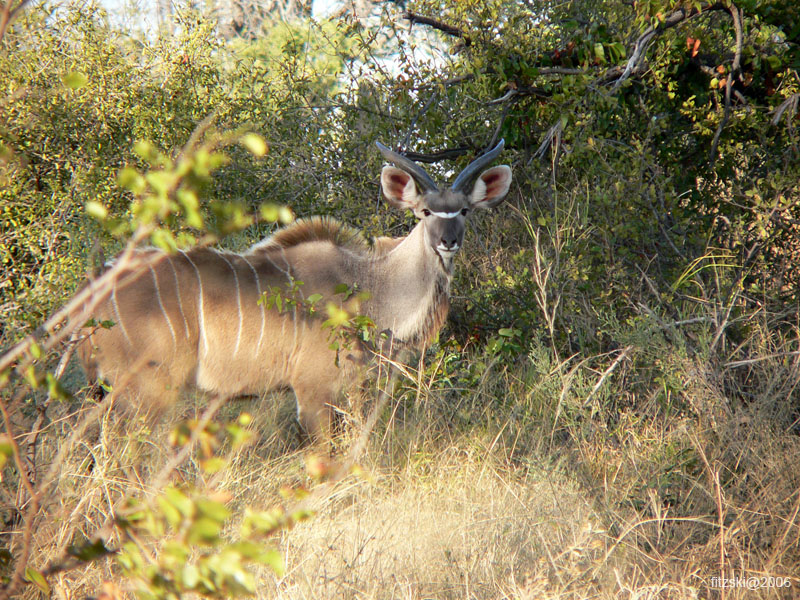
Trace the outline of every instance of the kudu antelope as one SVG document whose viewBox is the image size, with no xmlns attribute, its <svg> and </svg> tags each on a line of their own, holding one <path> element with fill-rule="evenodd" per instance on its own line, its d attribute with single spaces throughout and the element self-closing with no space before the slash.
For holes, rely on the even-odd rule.
<svg viewBox="0 0 800 600">
<path fill-rule="evenodd" d="M 471 163 L 456 179 L 450 188 L 442 189 L 416 163 L 378 143 L 378 148 L 387 161 L 400 167 L 384 166 L 380 177 L 384 197 L 394 207 L 411 210 L 420 221 L 404 239 L 379 238 L 371 249 L 359 233 L 329 219 L 300 220 L 240 254 L 201 247 L 171 255 L 150 248 L 140 252 L 157 254 L 153 265 L 126 278 L 96 310 L 95 321 L 114 321 L 112 328 L 91 328 L 79 352 L 87 374 L 121 386 L 116 392 L 128 403 L 141 403 L 148 409 L 173 403 L 182 389 L 190 385 L 208 392 L 230 396 L 247 395 L 289 385 L 296 394 L 298 417 L 303 428 L 315 439 L 328 437 L 333 409 L 346 382 L 352 381 L 361 360 L 342 359 L 330 346 L 330 331 L 320 327 L 321 320 L 301 309 L 281 310 L 258 301 L 268 290 L 293 288 L 306 298 L 317 293 L 327 301 L 343 301 L 334 291 L 342 284 L 371 293 L 358 310 L 373 320 L 378 331 L 390 331 L 394 344 L 419 348 L 436 335 L 447 317 L 453 258 L 462 245 L 467 214 L 474 208 L 492 208 L 503 200 L 511 183 L 511 168 L 502 165 L 481 171 L 500 154 L 503 142 Z"/>
</svg>

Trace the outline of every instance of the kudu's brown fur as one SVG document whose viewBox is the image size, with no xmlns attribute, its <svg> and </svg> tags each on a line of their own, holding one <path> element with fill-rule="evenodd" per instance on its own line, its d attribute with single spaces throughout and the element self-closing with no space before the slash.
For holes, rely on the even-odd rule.
<svg viewBox="0 0 800 600">
<path fill-rule="evenodd" d="M 331 348 L 330 332 L 301 305 L 282 311 L 258 301 L 266 291 L 292 289 L 292 282 L 303 282 L 285 295 L 322 295 L 321 307 L 328 301 L 342 302 L 335 290 L 341 283 L 372 294 L 357 310 L 373 319 L 378 331 L 390 330 L 393 340 L 418 348 L 436 335 L 446 319 L 453 257 L 462 242 L 466 212 L 473 207 L 493 207 L 507 194 L 511 177 L 509 166 L 495 167 L 478 175 L 478 170 L 495 158 L 502 148 L 502 144 L 471 164 L 451 188 L 441 191 L 417 164 L 379 145 L 383 155 L 403 169 L 385 167 L 380 178 L 384 197 L 395 207 L 412 209 L 421 221 L 404 239 L 379 238 L 371 249 L 358 233 L 330 219 L 316 218 L 296 222 L 241 254 L 204 248 L 168 255 L 152 248 L 140 252 L 159 254 L 155 263 L 117 287 L 96 311 L 95 321 L 114 321 L 112 328 L 91 328 L 79 352 L 88 376 L 127 384 L 117 392 L 128 403 L 141 403 L 148 409 L 174 403 L 183 387 L 192 386 L 208 392 L 230 396 L 254 394 L 280 386 L 290 386 L 296 394 L 298 414 L 302 427 L 316 439 L 328 436 L 333 409 L 346 382 L 357 381 L 365 351 L 353 345 L 344 357 Z"/>
</svg>

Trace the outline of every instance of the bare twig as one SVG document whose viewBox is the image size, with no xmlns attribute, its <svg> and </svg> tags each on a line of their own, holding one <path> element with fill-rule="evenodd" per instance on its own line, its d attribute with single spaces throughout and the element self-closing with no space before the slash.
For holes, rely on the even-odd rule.
<svg viewBox="0 0 800 600">
<path fill-rule="evenodd" d="M 489 145 L 490 148 L 495 146 L 497 142 L 501 132 L 502 128 L 507 117 L 511 109 L 512 104 L 507 104 L 504 108 L 501 116 L 496 127 Z"/>
<path fill-rule="evenodd" d="M 545 135 L 543 140 L 539 147 L 533 156 L 537 158 L 543 158 L 545 153 L 552 144 L 559 145 L 563 128 L 564 119 L 560 118 L 548 131 Z"/>
<path fill-rule="evenodd" d="M 402 143 L 402 147 L 405 148 L 408 146 L 411 136 L 419 121 L 429 109 L 438 97 L 438 92 L 435 90 L 431 95 L 423 107 L 415 117 L 410 125 Z"/>
<path fill-rule="evenodd" d="M 763 361 L 796 356 L 800 356 L 800 351 L 790 351 L 788 352 L 784 352 L 765 355 L 753 358 L 734 361 L 730 361 L 724 364 L 724 368 L 729 368 L 745 366 L 750 366 Z"/>
<path fill-rule="evenodd" d="M 488 102 L 487 105 L 491 105 L 503 103 L 513 99 L 517 96 L 519 92 L 516 88 L 511 88 L 501 97 L 494 100 Z"/>
<path fill-rule="evenodd" d="M 494 105 L 503 103 L 523 97 L 532 96 L 536 96 L 545 98 L 552 96 L 552 92 L 543 88 L 528 86 L 522 86 L 518 87 L 513 87 L 505 94 L 499 98 L 487 102 L 487 105 Z"/>
<path fill-rule="evenodd" d="M 588 406 L 591 400 L 600 389 L 606 380 L 617 368 L 622 361 L 628 357 L 633 347 L 629 345 L 624 348 L 623 349 L 612 363 L 605 371 L 587 396 L 586 400 L 584 402 L 584 406 Z"/>
<path fill-rule="evenodd" d="M 785 113 L 787 116 L 786 121 L 788 126 L 791 124 L 798 111 L 798 106 L 800 103 L 800 93 L 795 93 L 790 96 L 776 108 L 772 111 L 773 117 L 770 123 L 777 126 Z"/>
</svg>

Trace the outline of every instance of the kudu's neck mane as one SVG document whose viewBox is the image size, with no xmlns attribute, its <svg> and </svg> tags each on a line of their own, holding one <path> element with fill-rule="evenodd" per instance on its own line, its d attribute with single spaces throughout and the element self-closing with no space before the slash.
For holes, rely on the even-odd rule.
<svg viewBox="0 0 800 600">
<path fill-rule="evenodd" d="M 358 252 L 369 252 L 369 246 L 359 231 L 341 223 L 330 217 L 315 216 L 310 218 L 297 220 L 293 224 L 278 231 L 274 234 L 251 247 L 250 253 L 256 253 L 263 250 L 270 250 L 285 249 L 306 243 L 313 242 L 328 241 L 337 246 Z"/>
<path fill-rule="evenodd" d="M 370 292 L 373 297 L 363 305 L 364 312 L 374 320 L 379 330 L 390 329 L 397 340 L 417 348 L 431 341 L 445 322 L 449 309 L 450 270 L 444 266 L 440 258 L 426 242 L 424 226 L 421 222 L 401 241 L 387 245 L 389 251 L 382 251 L 379 246 L 371 247 L 359 232 L 329 217 L 314 217 L 299 221 L 253 246 L 248 254 L 285 250 L 305 243 L 328 242 L 341 249 L 343 271 L 348 280 L 340 281 Z"/>
</svg>

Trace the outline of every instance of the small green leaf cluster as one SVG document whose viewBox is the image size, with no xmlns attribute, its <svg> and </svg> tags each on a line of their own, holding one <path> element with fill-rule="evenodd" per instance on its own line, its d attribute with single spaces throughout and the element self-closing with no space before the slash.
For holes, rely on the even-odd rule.
<svg viewBox="0 0 800 600">
<path fill-rule="evenodd" d="M 236 533 L 231 534 L 234 513 L 229 507 L 229 495 L 224 492 L 208 492 L 170 485 L 153 500 L 128 499 L 114 519 L 123 543 L 113 557 L 127 578 L 134 582 L 139 596 L 146 598 L 177 598 L 188 592 L 210 597 L 225 597 L 255 594 L 256 578 L 252 570 L 253 565 L 266 565 L 280 576 L 285 568 L 280 554 L 259 539 L 288 526 L 289 520 L 277 519 L 271 531 L 254 523 L 249 510 Z M 250 440 L 252 417 L 243 412 L 236 420 L 224 425 L 211 421 L 204 424 L 194 421 L 182 423 L 172 433 L 170 438 L 173 445 L 180 448 L 192 443 L 197 443 L 198 463 L 209 477 L 227 467 L 227 461 L 218 454 L 222 446 L 227 444 L 234 453 Z M 92 560 L 100 556 L 92 556 L 81 560 Z M 147 549 L 155 545 L 155 554 Z"/>
<path fill-rule="evenodd" d="M 256 580 L 250 565 L 266 565 L 280 575 L 284 570 L 280 553 L 251 538 L 252 528 L 241 527 L 238 541 L 229 542 L 224 539 L 223 532 L 232 514 L 226 503 L 217 498 L 194 494 L 176 487 L 168 487 L 156 500 L 155 506 L 146 506 L 131 500 L 116 521 L 123 535 L 129 541 L 124 542 L 115 557 L 125 576 L 138 583 L 137 593 L 140 597 L 157 599 L 178 598 L 187 593 L 194 593 L 210 597 L 227 597 L 255 594 Z M 150 557 L 142 548 L 142 540 L 151 539 L 167 539 L 159 546 L 157 558 Z"/>
<path fill-rule="evenodd" d="M 338 284 L 334 290 L 334 294 L 341 295 L 342 299 L 338 302 L 328 301 L 325 308 L 328 318 L 321 323 L 321 327 L 330 331 L 330 348 L 337 351 L 350 348 L 355 341 L 363 342 L 372 346 L 376 341 L 376 325 L 372 319 L 358 312 L 361 303 L 371 298 L 371 293 L 365 290 L 358 291 L 356 287 L 345 284 Z"/>
</svg>

